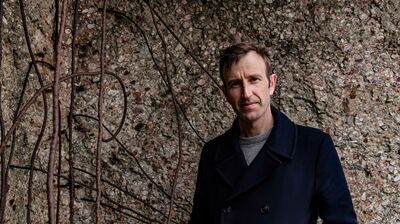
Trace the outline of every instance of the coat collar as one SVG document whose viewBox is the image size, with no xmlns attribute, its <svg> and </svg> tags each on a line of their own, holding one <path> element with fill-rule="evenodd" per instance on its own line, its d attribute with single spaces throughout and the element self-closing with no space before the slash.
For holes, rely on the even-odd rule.
<svg viewBox="0 0 400 224">
<path fill-rule="evenodd" d="M 239 135 L 240 131 L 237 119 L 234 122 L 231 128 L 224 134 L 223 139 L 216 152 L 215 157 L 216 169 L 222 178 L 232 189 L 232 193 L 228 199 L 233 198 L 258 184 L 267 178 L 283 161 L 292 159 L 294 155 L 297 138 L 297 130 L 295 124 L 282 113 L 275 108 L 271 106 L 272 114 L 274 118 L 274 126 L 267 141 L 253 162 L 248 167 L 247 165 L 242 151 L 239 144 Z"/>
<path fill-rule="evenodd" d="M 268 139 L 266 145 L 270 151 L 279 156 L 283 158 L 292 160 L 295 153 L 295 145 L 297 141 L 297 129 L 294 123 L 284 114 L 275 108 L 271 106 L 271 111 L 274 118 L 274 126 Z"/>
</svg>

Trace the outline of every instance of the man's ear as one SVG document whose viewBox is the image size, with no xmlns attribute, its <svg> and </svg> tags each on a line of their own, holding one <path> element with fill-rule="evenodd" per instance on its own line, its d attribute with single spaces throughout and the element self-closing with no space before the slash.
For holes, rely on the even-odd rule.
<svg viewBox="0 0 400 224">
<path fill-rule="evenodd" d="M 275 74 L 271 74 L 269 77 L 269 82 L 268 86 L 269 86 L 268 92 L 269 90 L 269 95 L 273 95 L 274 92 L 276 87 L 277 79 L 277 75 Z"/>
</svg>

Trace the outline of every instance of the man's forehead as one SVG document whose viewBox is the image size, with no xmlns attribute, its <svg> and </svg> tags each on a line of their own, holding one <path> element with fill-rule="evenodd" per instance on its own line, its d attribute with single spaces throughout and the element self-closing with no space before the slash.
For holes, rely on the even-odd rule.
<svg viewBox="0 0 400 224">
<path fill-rule="evenodd" d="M 264 71 L 266 70 L 266 66 L 265 62 L 261 56 L 254 52 L 254 53 L 249 52 L 249 53 L 244 56 L 227 68 L 225 74 L 234 73 L 238 71 L 243 70 L 250 72 L 251 71 Z"/>
</svg>

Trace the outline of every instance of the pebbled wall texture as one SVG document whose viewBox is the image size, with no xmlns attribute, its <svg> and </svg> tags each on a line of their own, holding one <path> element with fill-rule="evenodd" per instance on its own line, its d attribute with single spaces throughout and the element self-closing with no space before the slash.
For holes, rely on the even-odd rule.
<svg viewBox="0 0 400 224">
<path fill-rule="evenodd" d="M 98 128 L 98 107 L 100 83 L 104 84 L 103 114 L 104 138 L 108 138 L 121 126 L 120 132 L 110 141 L 103 141 L 101 152 L 101 186 L 102 192 L 100 218 L 104 223 L 186 223 L 191 207 L 199 156 L 203 143 L 222 133 L 229 128 L 235 116 L 219 88 L 218 57 L 220 50 L 235 43 L 246 41 L 254 42 L 269 48 L 273 72 L 278 75 L 278 89 L 273 98 L 273 103 L 297 123 L 322 129 L 333 137 L 350 187 L 359 223 L 400 223 L 400 0 L 313 1 L 268 0 L 232 1 L 201 0 L 149 1 L 107 0 L 105 23 L 105 75 L 101 80 L 102 1 L 78 1 L 75 57 L 72 57 L 74 2 L 70 0 L 61 55 L 61 77 L 68 77 L 60 84 L 60 141 L 55 158 L 57 176 L 54 182 L 59 221 L 66 224 L 70 218 L 76 223 L 94 223 L 96 218 L 96 155 Z M 53 125 L 52 91 L 50 86 L 32 102 L 19 123 L 15 135 L 6 141 L 4 136 L 11 129 L 20 100 L 24 106 L 41 86 L 38 76 L 45 85 L 53 82 L 55 61 L 55 16 L 57 7 L 53 1 L 4 0 L 1 36 L 2 53 L 0 74 L 1 98 L 3 161 L 2 172 L 9 166 L 7 185 L 2 187 L 5 198 L 5 223 L 26 223 L 29 217 L 33 223 L 45 223 L 48 219 L 48 208 L 46 179 Z M 23 25 L 23 17 L 26 21 L 31 48 L 39 73 L 32 67 Z M 74 212 L 70 210 L 71 169 L 74 182 Z M 68 129 L 68 114 L 73 115 L 71 130 Z M 43 134 L 43 138 L 39 138 L 43 122 L 47 121 Z M 67 75 L 78 74 L 73 83 Z M 71 105 L 71 90 L 73 86 L 74 98 Z M 26 16 L 21 16 L 21 2 Z M 33 173 L 31 185 L 29 181 L 29 173 Z M 171 190 L 174 198 L 171 204 Z M 33 197 L 28 203 L 28 195 Z"/>
</svg>

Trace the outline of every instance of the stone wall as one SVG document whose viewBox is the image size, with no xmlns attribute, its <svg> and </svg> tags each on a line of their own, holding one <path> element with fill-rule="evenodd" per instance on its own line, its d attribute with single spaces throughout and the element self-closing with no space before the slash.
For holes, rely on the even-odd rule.
<svg viewBox="0 0 400 224">
<path fill-rule="evenodd" d="M 170 210 L 170 193 L 174 189 L 172 222 L 186 223 L 191 206 L 199 155 L 203 143 L 222 133 L 231 125 L 234 115 L 219 89 L 218 54 L 221 49 L 237 42 L 250 41 L 268 47 L 273 64 L 272 69 L 278 76 L 278 89 L 273 98 L 274 104 L 297 123 L 322 129 L 333 137 L 344 168 L 360 223 L 400 223 L 400 47 L 400 2 L 395 0 L 319 1 L 275 1 L 271 0 L 231 1 L 204 0 L 200 1 L 130 1 L 126 0 L 108 1 L 105 31 L 105 76 L 100 80 L 102 1 L 79 1 L 75 54 L 72 58 L 74 1 L 69 1 L 67 21 L 61 56 L 61 75 L 67 79 L 61 83 L 60 102 L 61 115 L 60 150 L 55 156 L 60 178 L 55 180 L 55 195 L 59 194 L 59 216 L 64 224 L 70 217 L 70 170 L 73 170 L 75 188 L 73 220 L 77 223 L 93 223 L 95 219 L 97 122 L 100 82 L 104 82 L 104 137 L 109 138 L 122 123 L 121 131 L 109 141 L 103 142 L 101 151 L 102 189 L 101 219 L 106 223 L 165 223 Z M 1 89 L 2 135 L 6 135 L 12 124 L 20 101 L 24 106 L 41 86 L 38 76 L 45 85 L 53 81 L 55 62 L 55 1 L 24 1 L 26 18 L 21 16 L 20 1 L 4 0 L 1 36 L 2 54 L 0 78 Z M 50 86 L 39 95 L 22 117 L 14 137 L 5 142 L 3 137 L 5 164 L 9 164 L 5 219 L 6 223 L 23 223 L 27 220 L 28 188 L 32 188 L 32 199 L 29 211 L 33 223 L 44 223 L 47 219 L 46 178 L 53 124 L 52 90 Z M 24 32 L 22 17 L 26 19 L 30 43 L 39 74 L 32 65 Z M 71 107 L 71 86 L 74 90 L 72 129 L 72 139 L 67 125 Z M 45 120 L 43 138 L 38 138 Z M 77 74 L 72 83 L 67 75 Z M 29 173 L 33 173 L 32 184 L 29 184 Z M 73 144 L 69 152 L 69 139 Z M 176 178 L 176 187 L 172 187 Z"/>
</svg>

